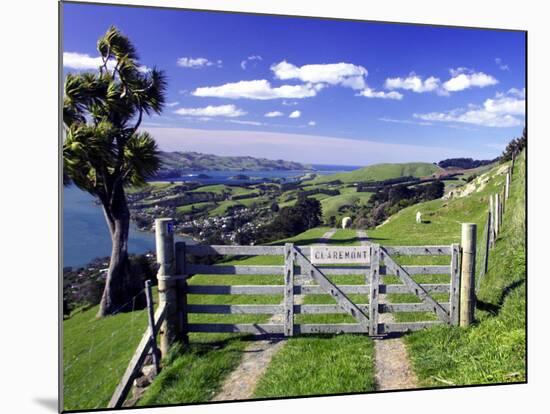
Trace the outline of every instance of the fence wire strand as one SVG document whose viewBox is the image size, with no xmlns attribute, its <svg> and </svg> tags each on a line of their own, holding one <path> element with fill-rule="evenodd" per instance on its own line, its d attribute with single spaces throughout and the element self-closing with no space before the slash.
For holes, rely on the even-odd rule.
<svg viewBox="0 0 550 414">
<path fill-rule="evenodd" d="M 122 340 L 136 342 L 135 346 L 147 328 L 147 321 L 144 317 L 143 329 L 135 331 L 138 317 L 144 314 L 147 308 L 136 310 L 136 302 L 139 296 L 144 294 L 144 288 L 116 310 L 113 314 L 120 314 L 122 310 L 131 304 L 129 320 L 123 327 L 112 331 L 99 340 L 101 319 L 89 330 L 89 325 L 74 333 L 90 339 L 86 349 L 77 354 L 72 356 L 72 362 L 63 366 L 64 379 L 63 390 L 66 409 L 84 409 L 103 408 L 97 404 L 96 394 L 102 389 L 110 388 L 109 393 L 113 393 L 119 379 L 117 374 L 114 384 L 113 378 L 106 375 L 98 375 L 98 368 L 111 372 L 118 367 L 113 366 L 113 354 L 116 342 Z M 82 366 L 85 373 L 78 376 L 86 378 L 85 383 L 72 383 L 68 380 L 72 369 L 77 369 L 77 364 Z M 97 361 L 96 352 L 108 346 L 107 357 Z M 106 400 L 112 396 L 105 393 Z M 127 364 L 123 364 L 125 369 Z M 129 348 L 134 349 L 133 345 Z"/>
</svg>

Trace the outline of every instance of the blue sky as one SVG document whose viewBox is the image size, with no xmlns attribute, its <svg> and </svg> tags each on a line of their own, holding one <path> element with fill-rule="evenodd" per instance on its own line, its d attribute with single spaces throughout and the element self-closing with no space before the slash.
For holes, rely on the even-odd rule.
<svg viewBox="0 0 550 414">
<path fill-rule="evenodd" d="M 168 77 L 167 105 L 162 115 L 145 119 L 142 128 L 150 130 L 163 150 L 198 151 L 223 155 L 251 155 L 313 163 L 363 165 L 379 162 L 434 161 L 453 156 L 492 158 L 498 155 L 510 139 L 520 135 L 525 121 L 525 34 L 519 32 L 360 22 L 161 9 L 106 6 L 64 3 L 64 72 L 92 70 L 97 67 L 96 40 L 114 23 L 136 45 L 144 71 L 154 66 L 165 71 Z"/>
</svg>

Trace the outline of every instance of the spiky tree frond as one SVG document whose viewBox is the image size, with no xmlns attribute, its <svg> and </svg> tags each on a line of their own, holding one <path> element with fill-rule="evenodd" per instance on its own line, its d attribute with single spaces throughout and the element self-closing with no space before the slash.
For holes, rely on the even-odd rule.
<svg viewBox="0 0 550 414">
<path fill-rule="evenodd" d="M 113 185 L 120 182 L 140 184 L 158 170 L 158 155 L 154 141 L 150 135 L 138 132 L 143 114 L 160 113 L 165 103 L 166 77 L 162 71 L 155 69 L 146 72 L 138 71 L 137 54 L 131 42 L 114 27 L 110 27 L 105 34 L 98 42 L 98 49 L 105 63 L 97 73 L 67 74 L 64 87 L 65 92 L 63 111 L 63 119 L 68 130 L 63 150 L 65 182 L 72 182 L 89 192 L 111 189 Z M 106 70 L 108 62 L 111 70 Z"/>
<path fill-rule="evenodd" d="M 116 61 L 120 61 L 124 58 L 134 61 L 139 59 L 135 48 L 128 38 L 121 33 L 115 26 L 111 26 L 97 44 L 97 48 L 104 60 L 115 59 Z"/>
<path fill-rule="evenodd" d="M 125 182 L 137 186 L 145 185 L 147 179 L 153 177 L 160 167 L 159 152 L 155 140 L 146 132 L 140 132 L 132 135 L 127 142 L 124 153 L 124 160 L 126 168 L 125 176 Z"/>
</svg>

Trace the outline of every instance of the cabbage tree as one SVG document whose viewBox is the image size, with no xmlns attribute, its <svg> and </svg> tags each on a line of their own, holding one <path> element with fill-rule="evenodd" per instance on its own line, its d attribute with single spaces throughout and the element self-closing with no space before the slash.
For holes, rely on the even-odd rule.
<svg viewBox="0 0 550 414">
<path fill-rule="evenodd" d="M 65 138 L 63 145 L 63 176 L 65 185 L 73 184 L 94 196 L 101 203 L 112 242 L 112 249 L 105 287 L 100 304 L 98 316 L 105 316 L 124 309 L 125 304 L 142 290 L 142 282 L 130 273 L 128 255 L 128 240 L 130 216 L 124 187 L 142 185 L 159 170 L 160 162 L 156 143 L 152 136 L 139 129 L 144 115 L 161 114 L 165 100 L 166 80 L 164 73 L 156 69 L 149 69 L 139 65 L 136 50 L 130 41 L 115 27 L 110 27 L 96 45 L 102 61 L 96 72 L 71 74 L 66 75 L 64 86 L 63 117 Z M 143 301 L 142 295 L 137 301 Z"/>
</svg>

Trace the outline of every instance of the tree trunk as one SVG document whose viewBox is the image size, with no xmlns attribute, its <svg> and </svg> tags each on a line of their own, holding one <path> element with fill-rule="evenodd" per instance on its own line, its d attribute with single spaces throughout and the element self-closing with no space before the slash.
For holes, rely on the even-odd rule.
<svg viewBox="0 0 550 414">
<path fill-rule="evenodd" d="M 144 284 L 139 275 L 132 275 L 130 271 L 130 263 L 128 257 L 128 242 L 130 215 L 123 187 L 120 185 L 113 190 L 113 200 L 102 200 L 103 208 L 112 240 L 112 249 L 106 282 L 97 316 L 101 317 L 121 312 L 145 308 L 145 296 L 143 290 Z"/>
</svg>

